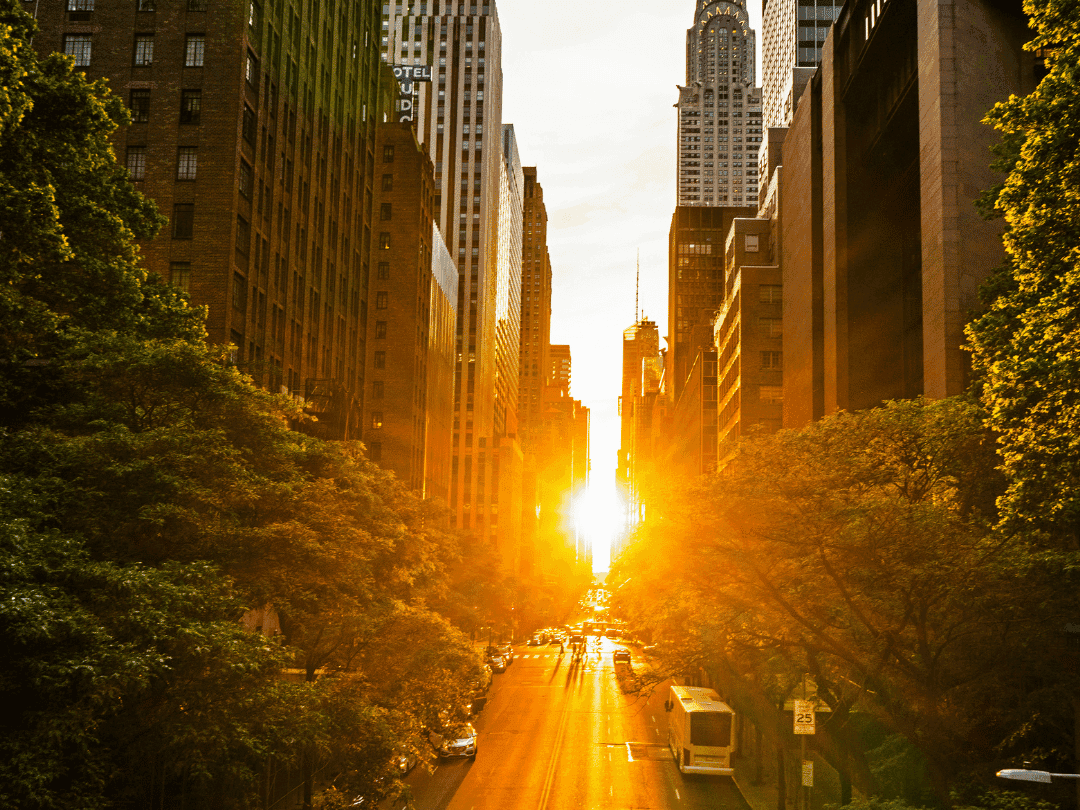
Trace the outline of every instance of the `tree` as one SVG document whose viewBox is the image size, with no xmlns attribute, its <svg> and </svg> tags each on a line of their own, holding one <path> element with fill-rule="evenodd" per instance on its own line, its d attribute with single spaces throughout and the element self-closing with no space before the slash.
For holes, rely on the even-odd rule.
<svg viewBox="0 0 1080 810">
<path fill-rule="evenodd" d="M 982 394 L 991 425 L 998 433 L 1008 490 L 1001 502 L 1003 524 L 1011 531 L 1028 531 L 1053 547 L 1075 551 L 1080 533 L 1080 334 L 1080 81 L 1080 4 L 1075 0 L 1024 3 L 1036 35 L 1026 48 L 1044 58 L 1049 72 L 1033 93 L 996 104 L 985 120 L 1002 132 L 996 167 L 1007 174 L 1005 182 L 986 196 L 984 205 L 1005 217 L 1007 262 L 984 289 L 988 309 L 968 327 L 976 372 L 981 376 Z"/>
<path fill-rule="evenodd" d="M 729 468 L 706 480 L 652 527 L 620 568 L 617 594 L 637 616 L 648 619 L 676 653 L 670 656 L 679 667 L 707 666 L 769 729 L 776 726 L 764 707 L 778 705 L 807 672 L 834 711 L 825 725 L 824 753 L 841 770 L 853 768 L 864 755 L 846 720 L 855 709 L 908 740 L 923 755 L 938 803 L 948 805 L 955 780 L 989 760 L 1030 718 L 1012 716 L 993 695 L 1016 695 L 1062 683 L 1052 661 L 1040 649 L 1053 635 L 1046 621 L 1075 600 L 1029 560 L 1025 544 L 991 532 L 999 485 L 993 441 L 977 408 L 961 400 L 895 402 L 867 412 L 833 416 L 800 431 L 745 440 Z M 861 766 L 863 787 L 874 790 L 869 764 Z M 664 602 L 658 610 L 654 590 Z"/>
</svg>

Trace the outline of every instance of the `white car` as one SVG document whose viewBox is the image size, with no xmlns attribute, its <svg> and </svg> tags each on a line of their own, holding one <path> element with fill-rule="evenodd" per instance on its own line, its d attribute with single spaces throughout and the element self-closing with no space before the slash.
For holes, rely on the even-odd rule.
<svg viewBox="0 0 1080 810">
<path fill-rule="evenodd" d="M 474 760 L 477 750 L 477 735 L 474 726 L 470 723 L 463 723 L 452 726 L 446 730 L 437 746 L 438 755 L 442 758 L 455 757 L 467 757 Z"/>
</svg>

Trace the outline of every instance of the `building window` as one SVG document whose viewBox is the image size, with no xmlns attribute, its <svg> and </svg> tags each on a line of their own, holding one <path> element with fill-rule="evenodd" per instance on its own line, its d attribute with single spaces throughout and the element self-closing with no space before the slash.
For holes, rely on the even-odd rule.
<svg viewBox="0 0 1080 810">
<path fill-rule="evenodd" d="M 393 174 L 383 174 L 382 179 L 381 190 L 385 192 L 386 191 L 393 191 Z"/>
<path fill-rule="evenodd" d="M 182 90 L 180 117 L 180 124 L 199 124 L 201 112 L 201 90 L 195 89 Z"/>
<path fill-rule="evenodd" d="M 394 145 L 384 145 L 383 152 L 383 163 L 390 163 L 394 162 Z"/>
<path fill-rule="evenodd" d="M 383 416 L 382 412 L 374 411 L 371 414 L 371 429 L 381 429 L 383 426 Z"/>
<path fill-rule="evenodd" d="M 233 284 L 233 292 L 232 303 L 234 308 L 242 312 L 246 311 L 247 286 L 245 277 L 239 273 L 234 273 Z"/>
<path fill-rule="evenodd" d="M 759 286 L 759 301 L 762 303 L 782 303 L 782 285 L 777 285 L 763 284 Z"/>
<path fill-rule="evenodd" d="M 247 55 L 245 69 L 245 80 L 252 88 L 257 89 L 259 77 L 258 61 L 252 52 L 248 50 Z"/>
<path fill-rule="evenodd" d="M 65 35 L 63 40 L 64 52 L 67 55 L 73 57 L 75 66 L 78 67 L 89 67 L 91 59 L 92 41 L 91 35 L 85 34 L 74 34 L 72 35 Z"/>
<path fill-rule="evenodd" d="M 194 204 L 190 203 L 178 203 L 174 204 L 173 219 L 173 239 L 193 239 Z"/>
<path fill-rule="evenodd" d="M 255 112 L 249 105 L 245 104 L 244 106 L 242 124 L 242 135 L 245 141 L 254 146 L 256 138 L 257 120 Z"/>
<path fill-rule="evenodd" d="M 373 367 L 376 369 L 385 369 L 386 365 L 386 351 L 375 351 L 373 357 Z"/>
<path fill-rule="evenodd" d="M 72 12 L 91 12 L 94 10 L 95 0 L 68 0 L 67 5 L 67 11 Z"/>
<path fill-rule="evenodd" d="M 128 146 L 126 154 L 126 165 L 132 180 L 141 180 L 145 179 L 146 156 L 146 148 L 143 146 Z"/>
<path fill-rule="evenodd" d="M 169 282 L 173 287 L 182 292 L 186 293 L 190 293 L 190 288 L 191 266 L 189 262 L 170 262 Z"/>
<path fill-rule="evenodd" d="M 237 232 L 236 251 L 244 255 L 248 255 L 250 244 L 250 226 L 247 220 L 238 214 L 237 219 Z"/>
<path fill-rule="evenodd" d="M 180 181 L 195 181 L 197 173 L 197 147 L 179 147 L 178 152 L 177 174 L 176 179 Z"/>
<path fill-rule="evenodd" d="M 764 370 L 777 370 L 782 368 L 782 351 L 761 351 L 761 368 Z"/>
<path fill-rule="evenodd" d="M 205 43 L 205 35 L 201 34 L 190 34 L 186 36 L 185 55 L 185 67 L 204 67 Z"/>
<path fill-rule="evenodd" d="M 382 203 L 380 210 L 380 221 L 388 221 L 392 219 L 392 203 Z"/>
<path fill-rule="evenodd" d="M 388 280 L 390 277 L 390 266 L 388 262 L 379 262 L 377 268 L 377 278 L 380 280 Z"/>
<path fill-rule="evenodd" d="M 373 381 L 372 386 L 372 395 L 373 399 L 380 399 L 384 398 L 384 381 Z"/>
<path fill-rule="evenodd" d="M 241 160 L 239 172 L 239 193 L 247 199 L 251 198 L 253 183 L 253 175 L 251 166 L 245 160 Z"/>
<path fill-rule="evenodd" d="M 388 308 L 388 293 L 385 291 L 379 291 L 376 295 L 376 309 L 380 310 L 384 310 Z"/>
<path fill-rule="evenodd" d="M 773 338 L 782 336 L 782 318 L 759 317 L 759 330 L 761 335 L 765 337 Z"/>
<path fill-rule="evenodd" d="M 759 401 L 763 404 L 779 404 L 783 402 L 783 387 L 775 385 L 759 385 Z"/>
<path fill-rule="evenodd" d="M 155 5 L 155 0 L 137 0 L 136 5 L 137 12 L 138 11 L 152 12 L 156 10 Z"/>
<path fill-rule="evenodd" d="M 153 60 L 153 54 L 154 40 L 153 35 L 135 35 L 134 66 L 148 66 L 152 64 Z"/>
<path fill-rule="evenodd" d="M 381 232 L 379 239 L 379 248 L 383 250 L 389 250 L 391 246 L 390 241 L 390 232 Z"/>
<path fill-rule="evenodd" d="M 375 327 L 375 339 L 386 339 L 387 335 L 387 321 L 377 321 Z"/>
<path fill-rule="evenodd" d="M 131 114 L 132 123 L 147 123 L 149 119 L 150 97 L 150 89 L 134 89 L 130 91 L 129 100 L 129 110 Z"/>
</svg>

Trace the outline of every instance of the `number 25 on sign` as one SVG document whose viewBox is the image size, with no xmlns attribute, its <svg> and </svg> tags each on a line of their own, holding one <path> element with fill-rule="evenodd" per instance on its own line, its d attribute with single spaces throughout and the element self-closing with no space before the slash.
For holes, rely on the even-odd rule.
<svg viewBox="0 0 1080 810">
<path fill-rule="evenodd" d="M 799 735 L 814 735 L 816 730 L 815 715 L 815 709 L 813 701 L 794 700 L 794 734 Z"/>
</svg>

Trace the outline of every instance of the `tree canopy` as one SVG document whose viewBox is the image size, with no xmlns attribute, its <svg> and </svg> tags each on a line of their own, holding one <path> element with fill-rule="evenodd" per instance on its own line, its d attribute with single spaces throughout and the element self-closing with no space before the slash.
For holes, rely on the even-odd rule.
<svg viewBox="0 0 1080 810">
<path fill-rule="evenodd" d="M 309 805 L 313 788 L 333 782 L 340 795 L 381 797 L 399 789 L 391 757 L 404 749 L 424 754 L 425 730 L 471 699 L 481 663 L 467 636 L 431 608 L 466 600 L 480 614 L 491 608 L 478 598 L 498 591 L 498 568 L 458 575 L 464 538 L 450 528 L 443 508 L 421 500 L 367 458 L 361 445 L 327 443 L 287 427 L 303 417 L 293 401 L 260 390 L 226 361 L 227 350 L 206 345 L 203 312 L 139 263 L 138 240 L 152 236 L 164 221 L 115 160 L 109 139 L 128 114 L 104 82 L 90 82 L 62 54 L 38 59 L 30 45 L 34 23 L 15 0 L 0 0 L 0 639 L 0 805 L 38 810 L 135 806 L 241 808 L 282 773 L 306 776 Z"/>
</svg>

